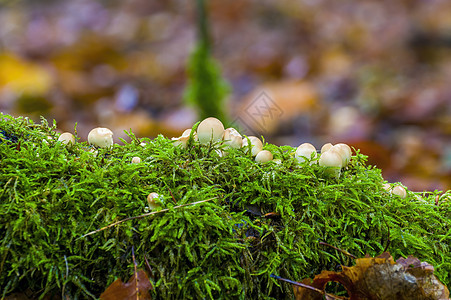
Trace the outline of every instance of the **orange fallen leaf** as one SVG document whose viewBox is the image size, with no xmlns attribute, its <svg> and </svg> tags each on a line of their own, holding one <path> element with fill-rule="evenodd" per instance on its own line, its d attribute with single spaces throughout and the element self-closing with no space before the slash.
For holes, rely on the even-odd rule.
<svg viewBox="0 0 451 300">
<path fill-rule="evenodd" d="M 100 299 L 105 300 L 151 300 L 149 292 L 152 286 L 148 277 L 144 270 L 140 270 L 137 272 L 137 276 L 133 275 L 127 283 L 123 283 L 120 278 L 115 281 L 101 294 Z"/>
</svg>

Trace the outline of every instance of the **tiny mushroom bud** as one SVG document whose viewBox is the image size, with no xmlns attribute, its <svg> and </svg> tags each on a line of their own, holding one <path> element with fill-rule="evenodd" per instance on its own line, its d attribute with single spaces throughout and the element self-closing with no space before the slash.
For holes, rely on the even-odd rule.
<svg viewBox="0 0 451 300">
<path fill-rule="evenodd" d="M 224 132 L 224 127 L 221 121 L 213 117 L 209 117 L 209 118 L 204 119 L 199 125 L 197 129 L 197 135 L 198 139 L 201 144 L 208 144 L 211 142 L 217 142 L 221 140 L 223 136 Z"/>
<path fill-rule="evenodd" d="M 88 135 L 88 143 L 95 146 L 103 148 L 108 148 L 112 146 L 113 144 L 113 133 L 110 129 L 106 128 L 99 127 L 91 130 Z"/>
<path fill-rule="evenodd" d="M 252 156 L 256 156 L 261 150 L 262 152 L 263 145 L 260 139 L 254 136 L 248 136 L 247 138 L 243 139 L 242 147 L 243 147 L 245 152 L 247 153 L 248 149 L 248 139 L 250 143 L 252 148 L 251 147 L 251 152 Z"/>
<path fill-rule="evenodd" d="M 405 188 L 401 186 L 395 186 L 391 191 L 391 193 L 400 197 L 404 199 L 405 197 L 406 199 L 407 194 Z"/>
<path fill-rule="evenodd" d="M 71 146 L 75 144 L 75 138 L 72 134 L 68 132 L 64 132 L 59 136 L 58 141 L 61 141 L 63 145 Z"/>
<path fill-rule="evenodd" d="M 342 166 L 342 158 L 340 154 L 336 151 L 331 149 L 331 150 L 325 152 L 321 154 L 321 156 L 319 160 L 319 165 L 327 168 L 325 172 L 336 177 L 339 177 L 341 168 Z"/>
<path fill-rule="evenodd" d="M 333 145 L 334 144 L 328 143 L 327 143 L 323 145 L 321 149 L 321 153 L 323 153 L 329 150 Z"/>
<path fill-rule="evenodd" d="M 159 199 L 159 194 L 152 192 L 147 196 L 147 200 L 149 208 L 152 210 L 160 206 L 158 202 L 157 204 L 158 197 Z"/>
<path fill-rule="evenodd" d="M 243 139 L 239 132 L 233 128 L 228 128 L 226 129 L 225 129 L 223 138 L 224 140 L 224 145 L 229 148 L 233 148 L 237 149 L 241 148 L 243 143 Z"/>
<path fill-rule="evenodd" d="M 140 163 L 141 162 L 141 158 L 139 157 L 135 157 L 137 156 L 133 157 L 131 162 L 135 164 Z"/>
<path fill-rule="evenodd" d="M 316 149 L 312 144 L 308 143 L 303 143 L 297 148 L 295 153 L 295 157 L 300 164 L 306 160 L 310 160 L 316 158 L 317 155 L 316 150 Z"/>
<path fill-rule="evenodd" d="M 273 160 L 273 155 L 270 151 L 266 150 L 262 150 L 256 155 L 255 160 L 256 162 L 261 163 L 265 163 L 269 161 Z"/>
</svg>

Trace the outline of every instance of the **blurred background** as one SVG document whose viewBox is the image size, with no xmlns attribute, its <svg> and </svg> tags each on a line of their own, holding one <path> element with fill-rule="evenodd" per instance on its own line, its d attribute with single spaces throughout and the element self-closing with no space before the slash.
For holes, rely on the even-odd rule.
<svg viewBox="0 0 451 300">
<path fill-rule="evenodd" d="M 398 1 L 326 0 L 206 0 L 211 52 L 228 86 L 224 107 L 227 123 L 239 127 L 243 134 L 263 135 L 269 143 L 296 146 L 307 141 L 319 148 L 326 142 L 345 142 L 369 156 L 369 162 L 382 169 L 384 178 L 391 182 L 400 181 L 414 191 L 451 189 L 451 0 L 402 0 Z M 15 1 L 0 0 L 0 111 L 17 116 L 28 116 L 36 121 L 42 115 L 50 121 L 55 118 L 60 130 L 73 132 L 76 122 L 79 135 L 84 140 L 91 128 L 98 126 L 109 127 L 117 138 L 127 136 L 122 132 L 131 128 L 138 137 L 155 137 L 159 132 L 169 137 L 179 136 L 183 130 L 192 126 L 202 114 L 185 101 L 188 78 L 187 64 L 198 39 L 198 12 L 195 1 L 122 0 L 112 1 L 77 0 Z"/>
</svg>

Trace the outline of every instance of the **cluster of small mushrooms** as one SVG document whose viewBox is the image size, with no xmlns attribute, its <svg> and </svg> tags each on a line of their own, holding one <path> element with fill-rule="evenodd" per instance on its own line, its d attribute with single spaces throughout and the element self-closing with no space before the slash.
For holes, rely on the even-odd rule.
<svg viewBox="0 0 451 300">
<path fill-rule="evenodd" d="M 267 150 L 263 150 L 263 143 L 258 137 L 252 136 L 247 136 L 243 137 L 235 128 L 229 128 L 225 129 L 221 121 L 213 117 L 209 117 L 200 122 L 197 128 L 197 131 L 193 133 L 193 139 L 203 145 L 209 145 L 221 142 L 223 145 L 222 150 L 216 149 L 217 153 L 221 156 L 226 155 L 228 149 L 232 148 L 237 149 L 242 148 L 246 154 L 249 150 L 257 163 L 265 163 L 272 161 L 277 164 L 283 162 L 279 159 L 273 159 L 273 154 Z M 312 164 L 318 164 L 325 168 L 325 173 L 334 177 L 339 177 L 342 169 L 350 162 L 352 154 L 351 148 L 347 144 L 341 143 L 337 144 L 325 143 L 319 151 L 310 143 L 302 143 L 295 151 L 294 156 L 300 165 L 305 162 Z M 91 130 L 88 135 L 88 143 L 94 147 L 105 148 L 109 148 L 113 146 L 113 133 L 109 128 L 98 127 Z M 193 129 L 186 129 L 179 138 L 172 138 L 174 146 L 186 148 Z M 405 199 L 407 194 L 405 188 L 399 185 L 395 186 L 385 183 L 383 187 L 386 191 Z M 153 192 L 147 195 L 148 209 L 153 210 L 160 206 L 162 199 L 157 193 Z M 63 132 L 57 140 L 70 147 L 75 144 L 75 139 L 74 135 L 68 132 Z M 133 157 L 131 163 L 141 163 L 141 157 Z"/>
</svg>

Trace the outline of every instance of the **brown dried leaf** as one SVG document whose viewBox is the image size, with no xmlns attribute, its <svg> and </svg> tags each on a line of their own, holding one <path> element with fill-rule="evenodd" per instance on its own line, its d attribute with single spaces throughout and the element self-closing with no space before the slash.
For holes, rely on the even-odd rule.
<svg viewBox="0 0 451 300">
<path fill-rule="evenodd" d="M 134 274 L 127 283 L 123 283 L 120 278 L 115 281 L 101 294 L 100 299 L 105 300 L 151 300 L 149 292 L 152 286 L 148 277 L 144 270 L 138 270 L 136 278 Z"/>
<path fill-rule="evenodd" d="M 307 284 L 313 287 L 324 291 L 327 283 L 332 281 L 341 283 L 347 291 L 351 300 L 388 300 L 392 299 L 407 300 L 444 300 L 449 299 L 449 290 L 433 275 L 434 269 L 431 265 L 411 256 L 405 259 L 401 258 L 395 262 L 389 253 L 385 253 L 375 258 L 368 257 L 356 259 L 356 265 L 352 267 L 343 266 L 343 272 L 324 271 L 313 279 L 304 279 L 302 283 Z M 294 285 L 294 292 L 297 299 L 314 300 L 318 300 L 322 299 L 322 295 L 315 291 Z"/>
</svg>

